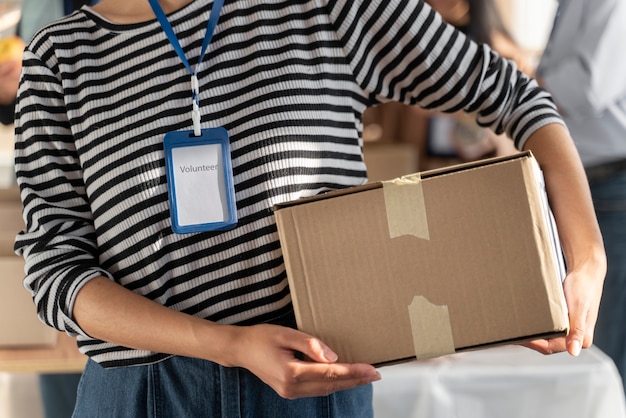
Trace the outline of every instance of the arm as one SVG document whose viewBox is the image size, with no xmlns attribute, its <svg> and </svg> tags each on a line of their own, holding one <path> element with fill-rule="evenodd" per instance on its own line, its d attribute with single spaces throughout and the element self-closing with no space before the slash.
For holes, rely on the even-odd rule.
<svg viewBox="0 0 626 418">
<path fill-rule="evenodd" d="M 128 290 L 104 277 L 90 280 L 80 291 L 76 299 L 73 314 L 83 330 L 93 337 L 130 347 L 205 359 L 227 366 L 236 366 L 248 369 L 284 397 L 293 398 L 322 395 L 379 380 L 380 376 L 373 366 L 362 364 L 336 364 L 337 356 L 319 340 L 296 330 L 273 325 L 239 326 L 222 325 L 172 310 Z M 314 361 L 303 361 L 296 358 L 295 352 L 300 352 Z"/>
<path fill-rule="evenodd" d="M 577 355 L 581 348 L 587 348 L 592 344 L 593 334 L 598 311 L 606 268 L 606 261 L 602 239 L 596 219 L 586 178 L 575 147 L 565 128 L 558 124 L 550 124 L 533 133 L 526 144 L 526 148 L 532 150 L 544 172 L 547 190 L 551 206 L 555 215 L 568 269 L 564 287 L 570 322 L 569 336 L 550 340 L 533 341 L 529 346 L 543 353 L 549 353 L 567 350 L 573 355 Z"/>
</svg>

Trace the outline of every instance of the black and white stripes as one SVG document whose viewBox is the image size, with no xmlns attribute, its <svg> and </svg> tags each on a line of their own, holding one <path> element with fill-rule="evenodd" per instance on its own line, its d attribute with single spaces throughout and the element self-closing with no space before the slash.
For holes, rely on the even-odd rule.
<svg viewBox="0 0 626 418">
<path fill-rule="evenodd" d="M 80 349 L 105 366 L 147 363 L 166 356 L 129 349 L 90 339 L 71 318 L 72 303 L 79 288 L 94 276 L 105 275 L 136 292 L 180 311 L 225 323 L 249 324 L 268 320 L 289 310 L 289 293 L 271 208 L 275 203 L 366 182 L 361 153 L 362 113 L 368 106 L 392 99 L 442 110 L 467 109 L 478 114 L 480 123 L 508 131 L 520 147 L 533 131 L 546 123 L 561 122 L 548 95 L 485 47 L 478 47 L 446 25 L 420 0 L 391 0 L 382 3 L 338 0 L 227 0 L 212 42 L 199 72 L 202 127 L 224 126 L 230 134 L 239 222 L 237 229 L 221 233 L 173 234 L 170 228 L 162 142 L 165 132 L 191 128 L 191 88 L 188 74 L 156 21 L 132 25 L 118 25 L 104 20 L 85 9 L 51 25 L 34 37 L 26 52 L 16 120 L 16 168 L 25 208 L 26 230 L 18 236 L 15 249 L 27 259 L 26 286 L 32 290 L 41 319 L 59 329 L 78 336 Z M 169 17 L 192 66 L 196 64 L 211 6 L 208 0 L 196 0 Z"/>
</svg>

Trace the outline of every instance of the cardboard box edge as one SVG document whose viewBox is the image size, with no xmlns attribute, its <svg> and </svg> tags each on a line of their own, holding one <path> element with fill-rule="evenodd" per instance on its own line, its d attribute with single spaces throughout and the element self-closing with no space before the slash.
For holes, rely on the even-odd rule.
<svg viewBox="0 0 626 418">
<path fill-rule="evenodd" d="M 447 167 L 423 171 L 407 175 L 408 176 L 414 176 L 418 174 L 422 178 L 427 178 L 449 174 L 481 167 L 508 161 L 532 157 L 532 151 L 521 151 L 521 152 L 504 156 L 488 158 Z M 386 181 L 377 181 L 349 187 L 329 191 L 313 196 L 304 197 L 294 200 L 277 203 L 273 205 L 273 211 L 276 212 L 285 208 L 307 203 L 336 197 L 349 194 L 357 193 L 374 189 L 381 188 Z M 396 179 L 389 179 L 388 181 L 392 181 Z"/>
</svg>

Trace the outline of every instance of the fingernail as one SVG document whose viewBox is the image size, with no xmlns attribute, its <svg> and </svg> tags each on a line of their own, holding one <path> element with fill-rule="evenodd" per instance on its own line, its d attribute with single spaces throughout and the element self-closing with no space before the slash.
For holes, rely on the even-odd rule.
<svg viewBox="0 0 626 418">
<path fill-rule="evenodd" d="M 372 380 L 371 380 L 372 382 L 381 380 L 382 378 L 381 374 L 380 374 L 377 370 L 373 376 Z"/>
<path fill-rule="evenodd" d="M 577 356 L 580 354 L 581 350 L 581 345 L 579 341 L 578 340 L 574 340 L 572 343 L 572 354 L 573 356 Z"/>
<path fill-rule="evenodd" d="M 324 358 L 329 362 L 332 363 L 336 362 L 338 358 L 337 354 L 328 348 L 324 348 L 323 353 Z"/>
</svg>

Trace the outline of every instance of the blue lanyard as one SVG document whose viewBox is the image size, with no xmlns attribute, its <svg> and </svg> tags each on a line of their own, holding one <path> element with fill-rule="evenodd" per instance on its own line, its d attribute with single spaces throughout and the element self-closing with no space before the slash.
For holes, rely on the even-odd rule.
<svg viewBox="0 0 626 418">
<path fill-rule="evenodd" d="M 195 69 L 193 71 L 185 55 L 178 38 L 158 1 L 159 0 L 148 0 L 158 20 L 175 51 L 191 75 L 192 95 L 193 109 L 192 114 L 192 118 L 194 126 L 194 136 L 201 136 L 200 125 L 199 98 L 199 83 L 197 77 L 198 69 L 204 58 L 206 51 L 211 40 L 220 15 L 224 0 L 214 0 L 206 30 L 199 59 Z"/>
</svg>

